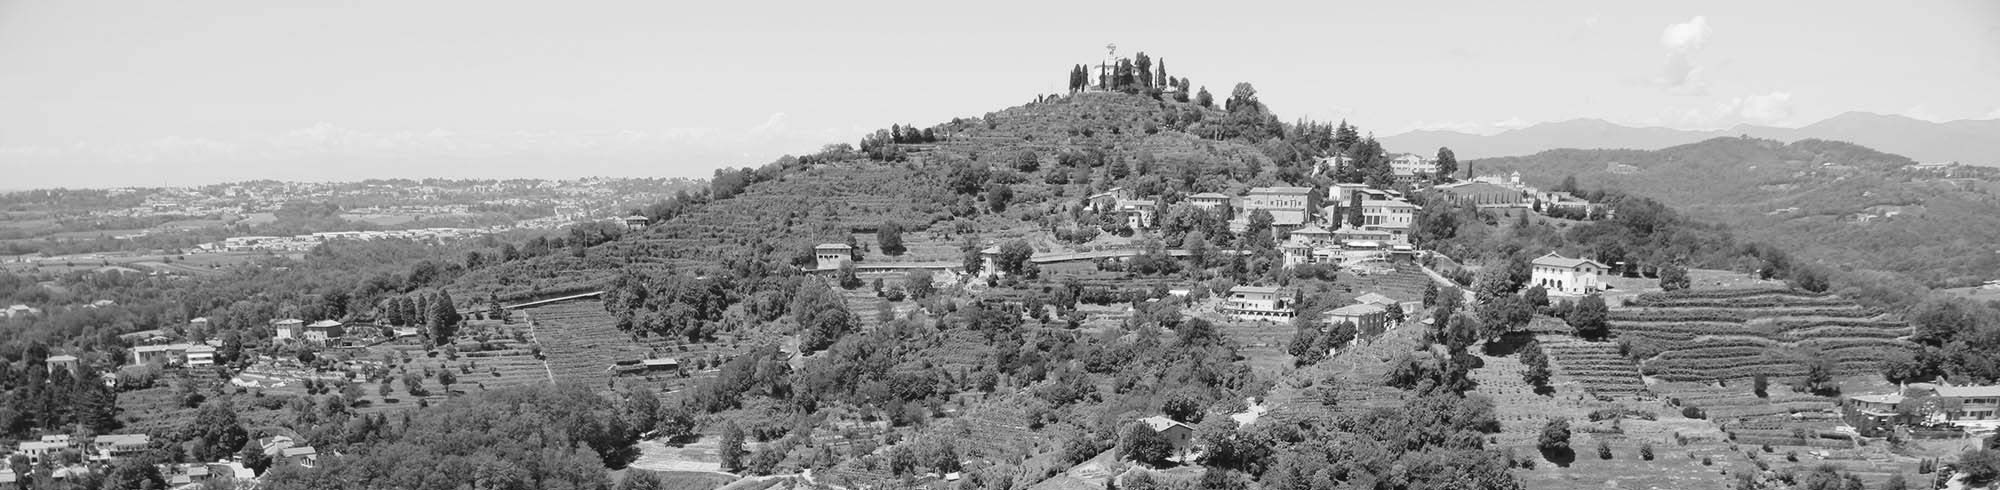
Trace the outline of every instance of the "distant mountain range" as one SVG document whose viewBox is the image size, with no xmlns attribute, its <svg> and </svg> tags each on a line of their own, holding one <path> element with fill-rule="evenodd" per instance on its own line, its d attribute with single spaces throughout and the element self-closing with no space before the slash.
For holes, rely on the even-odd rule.
<svg viewBox="0 0 2000 490">
<path fill-rule="evenodd" d="M 1901 116 L 1851 111 L 1801 128 L 1742 125 L 1726 130 L 1701 131 L 1651 127 L 1630 127 L 1596 119 L 1580 119 L 1540 124 L 1490 135 L 1479 135 L 1453 131 L 1422 130 L 1380 138 L 1389 151 L 1432 154 L 1440 147 L 1450 147 L 1460 160 L 1526 155 L 1557 148 L 1655 150 L 1727 136 L 1746 136 L 1790 142 L 1807 139 L 1845 141 L 1904 156 L 1925 163 L 1954 161 L 1969 165 L 2000 166 L 2000 120 L 1965 120 L 1937 123 Z"/>
</svg>

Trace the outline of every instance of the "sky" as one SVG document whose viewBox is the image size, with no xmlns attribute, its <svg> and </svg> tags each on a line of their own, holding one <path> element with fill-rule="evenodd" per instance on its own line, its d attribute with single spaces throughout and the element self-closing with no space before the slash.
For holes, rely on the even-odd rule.
<svg viewBox="0 0 2000 490">
<path fill-rule="evenodd" d="M 1898 4 L 1875 1 L 1454 2 L 977 2 L 780 2 L 568 1 L 0 0 L 0 189 L 180 185 L 263 179 L 327 181 L 398 177 L 571 178 L 587 176 L 702 177 L 723 166 L 754 166 L 899 123 L 927 125 L 1018 105 L 1063 90 L 1069 66 L 1142 51 L 1219 95 L 1247 81 L 1282 119 L 1347 120 L 1380 136 L 1426 128 L 1488 133 L 1549 121 L 1595 118 L 1631 125 L 1713 130 L 1744 123 L 1796 127 L 1852 110 L 1902 115 L 1936 121 L 2000 117 L 2000 1 L 1954 0 Z"/>
</svg>

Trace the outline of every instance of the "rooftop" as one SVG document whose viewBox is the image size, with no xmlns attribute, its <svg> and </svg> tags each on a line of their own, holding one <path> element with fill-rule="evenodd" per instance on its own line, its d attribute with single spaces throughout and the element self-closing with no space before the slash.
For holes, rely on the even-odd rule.
<svg viewBox="0 0 2000 490">
<path fill-rule="evenodd" d="M 1249 190 L 1248 194 L 1254 195 L 1263 194 L 1292 195 L 1301 195 L 1311 193 L 1311 188 L 1303 187 L 1257 187 Z"/>
<path fill-rule="evenodd" d="M 1366 304 L 1373 304 L 1382 305 L 1397 304 L 1398 302 L 1393 299 L 1381 294 L 1370 292 L 1354 298 L 1357 303 Z"/>
<path fill-rule="evenodd" d="M 1223 194 L 1211 192 L 1205 192 L 1187 196 L 1191 199 L 1226 199 L 1230 197 Z"/>
<path fill-rule="evenodd" d="M 320 320 L 306 326 L 309 328 L 328 328 L 341 326 L 343 323 L 333 320 Z"/>
<path fill-rule="evenodd" d="M 1251 286 L 1236 286 L 1231 289 L 1231 293 L 1248 293 L 1271 294 L 1275 294 L 1283 290 L 1279 287 Z"/>
<path fill-rule="evenodd" d="M 1994 386 L 1939 386 L 1935 389 L 1939 396 L 1953 397 L 2000 397 L 2000 385 Z"/>
<path fill-rule="evenodd" d="M 1565 257 L 1555 252 L 1551 252 L 1543 256 L 1537 258 L 1532 261 L 1532 265 L 1565 268 L 1576 268 L 1588 264 L 1601 268 L 1608 268 L 1608 266 L 1590 259 L 1572 258 Z"/>
<path fill-rule="evenodd" d="M 1387 312 L 1382 306 L 1371 304 L 1354 304 L 1328 311 L 1326 314 L 1334 316 L 1357 316 L 1377 314 Z"/>
<path fill-rule="evenodd" d="M 1192 428 L 1181 422 L 1172 419 L 1162 415 L 1163 416 L 1155 416 L 1142 419 L 1140 421 L 1146 424 L 1156 432 L 1163 431 L 1176 426 L 1192 429 Z"/>
<path fill-rule="evenodd" d="M 833 249 L 848 250 L 854 248 L 844 243 L 824 243 L 815 246 L 815 249 Z"/>
</svg>

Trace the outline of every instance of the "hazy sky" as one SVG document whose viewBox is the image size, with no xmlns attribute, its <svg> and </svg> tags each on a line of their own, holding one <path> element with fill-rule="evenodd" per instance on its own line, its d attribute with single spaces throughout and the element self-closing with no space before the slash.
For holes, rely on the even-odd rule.
<svg viewBox="0 0 2000 490">
<path fill-rule="evenodd" d="M 1201 2 L 774 2 L 576 1 L 0 0 L 0 190 L 50 186 L 182 185 L 251 179 L 350 180 L 371 177 L 704 176 L 718 166 L 754 165 L 897 123 L 929 124 L 1013 106 L 1062 89 L 1069 65 L 1102 60 L 1106 43 L 1165 59 L 1168 71 L 1224 95 L 1235 82 L 1249 81 L 1282 118 L 1346 119 L 1382 136 L 1425 127 L 1483 132 L 1578 117 L 1682 128 L 1717 128 L 1746 123 L 1797 126 L 1853 109 L 1937 120 L 2000 118 L 2000 2 L 1742 1 L 1600 2 Z"/>
</svg>

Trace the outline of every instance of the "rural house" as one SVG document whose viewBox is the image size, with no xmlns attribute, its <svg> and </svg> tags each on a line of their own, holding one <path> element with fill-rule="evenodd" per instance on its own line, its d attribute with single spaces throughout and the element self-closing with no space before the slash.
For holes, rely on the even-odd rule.
<svg viewBox="0 0 2000 490">
<path fill-rule="evenodd" d="M 131 348 L 132 360 L 131 364 L 135 365 L 158 364 L 162 365 L 179 362 L 190 348 L 192 344 L 179 343 L 175 344 L 138 346 Z"/>
<path fill-rule="evenodd" d="M 1540 286 L 1552 294 L 1584 295 L 1600 291 L 1603 287 L 1599 280 L 1598 275 L 1609 270 L 1608 266 L 1589 259 L 1569 258 L 1553 252 L 1532 260 L 1531 265 L 1531 284 Z"/>
<path fill-rule="evenodd" d="M 296 339 L 301 337 L 304 323 L 301 319 L 282 319 L 273 321 L 272 325 L 274 329 L 274 339 L 282 340 L 289 339 Z"/>
<path fill-rule="evenodd" d="M 1211 192 L 1206 192 L 1188 196 L 1186 200 L 1191 205 L 1196 208 L 1211 212 L 1215 212 L 1224 208 L 1230 202 L 1230 197 L 1223 194 Z"/>
<path fill-rule="evenodd" d="M 339 338 L 344 335 L 343 323 L 329 319 L 314 322 L 305 326 L 301 335 L 306 340 L 317 342 L 326 342 L 332 339 Z"/>
<path fill-rule="evenodd" d="M 1362 303 L 1337 308 L 1326 312 L 1323 316 L 1328 325 L 1336 325 L 1344 322 L 1354 324 L 1359 332 L 1373 333 L 1382 331 L 1386 328 L 1387 320 L 1387 310 L 1381 305 Z"/>
<path fill-rule="evenodd" d="M 1167 441 L 1175 455 L 1185 455 L 1192 449 L 1193 439 L 1193 428 L 1183 423 L 1162 415 L 1145 418 L 1140 420 Z"/>
<path fill-rule="evenodd" d="M 186 351 L 186 365 L 189 367 L 200 367 L 213 366 L 215 363 L 215 354 L 217 350 L 215 347 L 206 345 L 195 345 L 190 347 Z"/>
<path fill-rule="evenodd" d="M 838 269 L 844 264 L 853 262 L 853 246 L 841 243 L 824 243 L 813 247 L 816 261 L 816 270 L 833 270 Z"/>
<path fill-rule="evenodd" d="M 1306 223 L 1310 213 L 1310 199 L 1311 189 L 1303 187 L 1260 187 L 1251 189 L 1245 199 L 1243 212 L 1232 223 L 1232 229 L 1247 229 L 1249 213 L 1256 210 L 1264 210 L 1273 217 L 1273 227 L 1279 230 L 1295 229 Z"/>
<path fill-rule="evenodd" d="M 1246 320 L 1270 320 L 1290 318 L 1297 314 L 1291 304 L 1290 291 L 1278 287 L 1238 286 L 1231 289 L 1220 308 L 1222 313 Z"/>
</svg>

